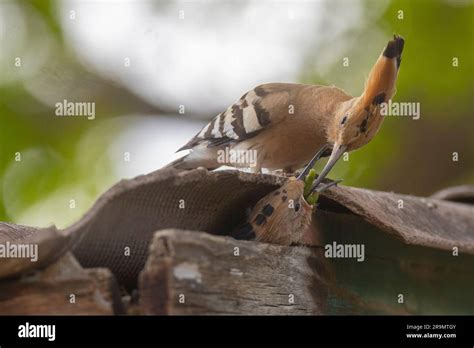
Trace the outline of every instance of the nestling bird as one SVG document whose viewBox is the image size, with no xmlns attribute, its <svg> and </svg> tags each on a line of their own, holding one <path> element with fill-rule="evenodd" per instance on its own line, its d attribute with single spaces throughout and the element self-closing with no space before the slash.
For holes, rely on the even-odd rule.
<svg viewBox="0 0 474 348">
<path fill-rule="evenodd" d="M 314 187 L 304 196 L 305 180 L 306 175 L 323 153 L 325 149 L 321 149 L 316 155 L 310 163 L 301 174 L 297 178 L 291 177 L 279 188 L 271 192 L 259 200 L 253 208 L 248 217 L 247 222 L 232 232 L 231 236 L 237 239 L 253 240 L 284 245 L 289 245 L 301 242 L 303 235 L 310 225 L 312 220 L 312 215 L 314 206 L 308 203 L 306 197 L 310 196 L 313 191 L 317 195 L 341 181 L 331 182 L 327 184 L 322 184 L 317 187 Z"/>
<path fill-rule="evenodd" d="M 261 85 L 246 93 L 234 104 L 218 115 L 186 144 L 177 151 L 191 149 L 190 153 L 167 166 L 182 169 L 190 169 L 198 167 L 213 169 L 223 165 L 238 167 L 252 167 L 253 172 L 260 172 L 262 167 L 271 170 L 281 169 L 291 173 L 305 165 L 319 149 L 326 145 L 330 145 L 326 154 L 331 156 L 314 186 L 320 183 L 344 152 L 354 150 L 368 143 L 378 131 L 383 120 L 380 110 L 380 104 L 387 101 L 393 97 L 405 39 L 395 35 L 388 43 L 374 65 L 367 79 L 362 96 L 352 97 L 338 87 L 287 83 L 271 83 Z M 232 150 L 237 160 L 223 163 L 218 154 L 226 149 Z M 252 164 L 241 160 L 243 155 L 252 151 L 256 154 L 255 160 Z"/>
</svg>

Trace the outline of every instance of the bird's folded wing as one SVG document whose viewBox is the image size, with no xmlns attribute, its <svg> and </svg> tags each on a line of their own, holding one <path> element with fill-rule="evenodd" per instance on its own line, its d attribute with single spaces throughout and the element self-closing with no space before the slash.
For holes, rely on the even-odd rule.
<svg viewBox="0 0 474 348">
<path fill-rule="evenodd" d="M 273 83 L 261 85 L 246 93 L 235 103 L 226 110 L 218 115 L 210 122 L 185 145 L 178 150 L 179 151 L 192 148 L 200 144 L 205 143 L 209 147 L 221 146 L 226 144 L 239 142 L 253 137 L 265 129 L 282 121 L 288 114 L 288 108 L 290 104 L 291 94 L 303 86 L 298 84 Z"/>
</svg>

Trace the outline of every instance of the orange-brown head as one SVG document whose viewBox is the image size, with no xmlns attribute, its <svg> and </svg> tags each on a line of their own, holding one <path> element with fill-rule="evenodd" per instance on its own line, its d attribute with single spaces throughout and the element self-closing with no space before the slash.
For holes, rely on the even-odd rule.
<svg viewBox="0 0 474 348">
<path fill-rule="evenodd" d="M 328 143 L 333 147 L 331 155 L 325 167 L 319 176 L 316 185 L 321 182 L 344 152 L 354 150 L 366 144 L 373 138 L 380 128 L 383 118 L 380 112 L 381 104 L 392 98 L 395 93 L 395 87 L 401 60 L 401 56 L 404 45 L 404 39 L 395 35 L 393 39 L 389 41 L 387 45 L 379 57 L 371 71 L 367 80 L 363 94 L 359 97 L 354 98 L 342 103 L 338 109 L 334 118 L 329 125 L 327 133 Z"/>
<path fill-rule="evenodd" d="M 299 240 L 302 234 L 308 227 L 311 222 L 312 206 L 307 203 L 303 196 L 304 182 L 293 177 L 287 180 L 281 187 L 273 191 L 259 200 L 250 213 L 247 223 L 242 226 L 234 236 L 239 239 L 253 239 L 260 241 L 288 245 Z"/>
<path fill-rule="evenodd" d="M 258 201 L 252 210 L 246 223 L 233 233 L 233 236 L 238 239 L 254 239 L 258 241 L 287 245 L 300 242 L 304 233 L 308 228 L 311 223 L 313 207 L 304 199 L 304 181 L 299 178 L 291 177 L 279 188 L 271 192 Z M 321 185 L 313 191 L 320 193 L 339 182 L 332 182 L 328 184 Z"/>
</svg>

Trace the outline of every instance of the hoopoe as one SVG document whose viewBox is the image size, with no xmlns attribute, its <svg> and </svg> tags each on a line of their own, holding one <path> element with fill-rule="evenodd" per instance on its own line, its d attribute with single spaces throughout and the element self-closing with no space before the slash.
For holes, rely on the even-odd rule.
<svg viewBox="0 0 474 348">
<path fill-rule="evenodd" d="M 306 176 L 315 163 L 323 154 L 326 149 L 324 146 L 315 156 L 304 170 L 297 178 L 291 177 L 279 188 L 271 192 L 262 198 L 257 202 L 248 216 L 247 222 L 231 233 L 231 236 L 237 239 L 253 240 L 284 245 L 289 245 L 302 242 L 304 234 L 311 224 L 314 205 L 309 204 L 305 197 L 309 197 L 314 192 L 318 195 L 330 187 L 339 183 L 341 180 L 319 185 L 315 188 L 314 184 L 305 196 L 304 193 L 305 183 L 304 181 Z"/>
<path fill-rule="evenodd" d="M 383 120 L 380 110 L 380 104 L 387 101 L 393 97 L 405 39 L 395 35 L 387 44 L 370 72 L 362 96 L 352 97 L 338 87 L 287 83 L 271 83 L 261 85 L 246 93 L 235 103 L 218 115 L 186 144 L 177 151 L 191 149 L 190 153 L 166 166 L 181 169 L 204 167 L 210 170 L 225 165 L 237 167 L 252 167 L 252 172 L 260 172 L 262 167 L 271 170 L 281 169 L 286 172 L 292 172 L 304 166 L 320 148 L 326 145 L 330 147 L 325 155 L 330 157 L 314 186 L 320 183 L 344 152 L 354 150 L 368 143 L 378 131 Z M 219 159 L 219 155 L 225 148 L 233 150 L 235 160 L 228 164 Z M 256 154 L 254 164 L 238 160 L 240 156 L 251 151 Z"/>
</svg>

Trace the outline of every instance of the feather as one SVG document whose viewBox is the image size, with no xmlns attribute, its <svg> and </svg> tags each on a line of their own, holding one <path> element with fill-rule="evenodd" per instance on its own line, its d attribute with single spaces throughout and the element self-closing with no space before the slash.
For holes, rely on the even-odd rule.
<svg viewBox="0 0 474 348">
<path fill-rule="evenodd" d="M 274 106 L 271 101 L 265 103 L 272 95 L 284 92 L 288 97 L 290 88 L 299 85 L 293 84 L 271 84 L 259 86 L 244 94 L 239 100 L 217 116 L 204 127 L 186 144 L 177 151 L 179 151 L 192 148 L 202 143 L 206 143 L 210 147 L 225 145 L 231 143 L 238 143 L 256 136 L 259 132 L 273 124 L 280 122 L 282 117 L 277 117 L 273 122 L 271 108 L 278 107 L 282 100 L 288 102 L 288 98 L 274 98 L 278 103 Z M 275 89 L 275 85 L 281 85 L 280 88 Z M 271 106 L 268 109 L 267 105 Z M 286 88 L 281 87 L 286 86 Z"/>
</svg>

